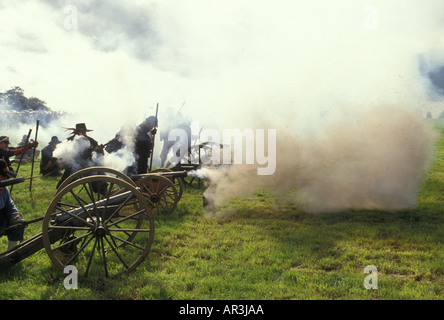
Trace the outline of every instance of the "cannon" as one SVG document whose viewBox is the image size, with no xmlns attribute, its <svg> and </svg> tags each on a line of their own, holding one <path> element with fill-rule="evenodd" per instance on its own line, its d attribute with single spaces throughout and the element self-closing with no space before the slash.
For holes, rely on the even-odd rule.
<svg viewBox="0 0 444 320">
<path fill-rule="evenodd" d="M 154 213 L 159 214 L 170 214 L 176 209 L 178 201 L 182 198 L 184 188 L 183 179 L 188 176 L 188 172 L 186 170 L 180 171 L 174 171 L 167 169 L 161 168 L 154 170 L 146 174 L 139 174 L 128 176 L 117 170 L 105 167 L 90 167 L 78 171 L 74 173 L 61 183 L 58 190 L 60 190 L 67 185 L 76 179 L 92 175 L 101 174 L 109 175 L 123 180 L 139 188 L 147 199 Z"/>
<path fill-rule="evenodd" d="M 45 249 L 54 270 L 62 270 L 69 265 L 75 265 L 80 276 L 101 275 L 111 278 L 134 270 L 147 257 L 154 239 L 154 213 L 171 213 L 175 208 L 179 199 L 179 193 L 174 182 L 187 172 L 162 172 L 129 177 L 120 172 L 104 167 L 93 167 L 78 171 L 69 177 L 60 185 L 43 218 L 39 218 L 30 222 L 42 221 L 42 232 L 24 241 L 15 248 L 0 255 L 0 273 L 40 250 Z"/>
<path fill-rule="evenodd" d="M 159 170 L 165 170 L 177 172 L 181 172 L 186 171 L 186 172 L 195 171 L 203 167 L 215 167 L 219 166 L 214 164 L 210 165 L 209 163 L 212 158 L 214 154 L 213 147 L 217 150 L 223 149 L 226 145 L 221 144 L 209 141 L 204 142 L 190 146 L 185 154 L 174 164 L 168 160 L 166 164 L 166 169 L 156 169 Z M 179 179 L 182 185 L 186 185 L 190 187 L 197 188 L 201 188 L 204 184 L 201 178 L 195 175 L 182 175 Z M 219 160 L 221 160 L 220 155 L 219 156 Z"/>
</svg>

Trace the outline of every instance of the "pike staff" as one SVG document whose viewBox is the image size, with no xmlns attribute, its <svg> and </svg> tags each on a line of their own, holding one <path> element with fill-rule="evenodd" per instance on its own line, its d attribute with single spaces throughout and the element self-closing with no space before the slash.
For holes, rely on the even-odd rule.
<svg viewBox="0 0 444 320">
<path fill-rule="evenodd" d="M 36 147 L 38 146 L 34 146 L 32 161 L 31 174 L 31 176 L 29 190 L 30 192 L 32 188 L 33 175 L 33 172 L 35 159 Z M 35 140 L 33 141 L 37 142 L 38 131 L 39 127 L 39 121 L 38 119 L 36 123 L 36 127 Z"/>
</svg>

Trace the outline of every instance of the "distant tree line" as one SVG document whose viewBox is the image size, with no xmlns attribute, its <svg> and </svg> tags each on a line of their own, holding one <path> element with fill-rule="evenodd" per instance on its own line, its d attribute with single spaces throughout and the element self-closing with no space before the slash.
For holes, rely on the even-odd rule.
<svg viewBox="0 0 444 320">
<path fill-rule="evenodd" d="M 20 87 L 16 86 L 4 92 L 0 92 L 0 109 L 3 115 L 0 119 L 0 128 L 13 128 L 17 127 L 21 124 L 33 124 L 36 120 L 40 120 L 40 124 L 44 127 L 48 126 L 50 122 L 61 117 L 64 113 L 52 111 L 46 104 L 46 102 L 36 97 L 27 98 L 24 94 L 24 90 Z"/>
</svg>

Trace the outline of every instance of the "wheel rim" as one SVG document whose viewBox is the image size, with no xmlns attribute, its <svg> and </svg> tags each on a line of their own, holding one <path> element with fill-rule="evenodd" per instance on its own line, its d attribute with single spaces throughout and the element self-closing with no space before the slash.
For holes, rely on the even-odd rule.
<svg viewBox="0 0 444 320">
<path fill-rule="evenodd" d="M 43 243 L 47 253 L 55 269 L 62 270 L 68 265 L 76 265 L 79 275 L 87 277 L 91 274 L 108 277 L 114 277 L 133 270 L 145 259 L 149 252 L 153 241 L 154 233 L 154 221 L 150 206 L 140 191 L 130 183 L 114 177 L 101 175 L 87 177 L 76 180 L 59 191 L 49 206 L 43 221 Z M 107 189 L 101 189 L 103 194 L 99 196 L 94 195 L 93 184 L 107 184 Z"/>
<path fill-rule="evenodd" d="M 117 170 L 107 167 L 102 167 L 96 166 L 98 167 L 91 167 L 82 169 L 72 174 L 61 183 L 57 190 L 57 192 L 61 190 L 76 179 L 87 176 L 95 175 L 100 172 L 114 177 L 119 178 L 135 186 L 135 184 L 133 180 L 125 174 Z"/>
</svg>

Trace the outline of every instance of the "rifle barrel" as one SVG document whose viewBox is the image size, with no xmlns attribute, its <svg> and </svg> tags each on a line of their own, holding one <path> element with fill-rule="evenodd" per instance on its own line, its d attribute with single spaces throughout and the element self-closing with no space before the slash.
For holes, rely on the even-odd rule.
<svg viewBox="0 0 444 320">
<path fill-rule="evenodd" d="M 36 151 L 36 147 L 34 147 L 32 161 L 31 173 L 31 177 L 32 177 L 34 168 L 35 157 Z M 39 120 L 37 120 L 36 123 L 36 129 L 35 138 L 34 142 L 37 142 L 38 133 L 39 125 Z M 32 178 L 31 178 L 29 187 L 29 191 L 33 190 L 32 189 Z"/>
<path fill-rule="evenodd" d="M 0 181 L 0 188 L 1 188 L 23 182 L 25 181 L 25 179 L 24 177 L 20 177 L 18 178 L 14 178 L 6 180 Z"/>
</svg>

